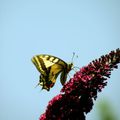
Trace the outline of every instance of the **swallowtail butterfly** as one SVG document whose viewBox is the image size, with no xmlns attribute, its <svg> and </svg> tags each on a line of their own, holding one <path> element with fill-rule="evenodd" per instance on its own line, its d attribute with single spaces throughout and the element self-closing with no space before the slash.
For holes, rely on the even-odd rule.
<svg viewBox="0 0 120 120">
<path fill-rule="evenodd" d="M 73 67 L 73 63 L 68 64 L 59 58 L 51 55 L 43 54 L 39 54 L 41 55 L 37 55 L 32 58 L 32 61 L 35 66 L 36 66 L 37 70 L 41 73 L 40 75 L 40 79 L 38 85 L 41 85 L 42 87 L 42 89 L 46 89 L 48 91 L 53 87 L 59 74 L 61 74 L 60 79 L 61 84 L 62 84 L 63 86 L 66 81 L 67 75 L 72 68 Z"/>
</svg>

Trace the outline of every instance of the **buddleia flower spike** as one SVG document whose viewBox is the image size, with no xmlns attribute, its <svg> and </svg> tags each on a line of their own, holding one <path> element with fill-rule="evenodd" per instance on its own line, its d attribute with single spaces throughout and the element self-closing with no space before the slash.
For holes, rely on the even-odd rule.
<svg viewBox="0 0 120 120">
<path fill-rule="evenodd" d="M 65 84 L 61 90 L 61 93 L 56 96 L 51 100 L 49 102 L 46 111 L 40 116 L 39 120 L 85 120 L 86 118 L 86 114 L 92 110 L 94 103 L 94 101 L 95 99 L 96 101 L 98 92 L 101 92 L 103 88 L 107 85 L 107 79 L 110 78 L 111 72 L 114 68 L 118 68 L 118 65 L 116 64 L 120 63 L 120 49 L 116 49 L 115 51 L 111 51 L 109 54 L 102 56 L 98 59 L 95 60 L 91 62 L 86 66 L 82 67 L 79 71 L 74 74 L 73 78 L 72 78 Z"/>
</svg>

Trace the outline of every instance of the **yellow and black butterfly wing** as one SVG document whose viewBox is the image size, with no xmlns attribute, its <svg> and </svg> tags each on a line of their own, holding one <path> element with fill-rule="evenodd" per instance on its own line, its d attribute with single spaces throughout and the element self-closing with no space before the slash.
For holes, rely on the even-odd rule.
<svg viewBox="0 0 120 120">
<path fill-rule="evenodd" d="M 59 74 L 65 69 L 66 69 L 67 65 L 68 64 L 64 63 L 65 62 L 60 59 L 56 57 L 52 56 L 51 57 L 50 61 L 55 64 L 51 65 L 53 66 L 48 67 L 50 70 L 48 76 L 47 80 L 46 78 L 46 83 L 44 87 L 48 88 L 48 89 L 54 86 L 54 85 Z M 51 58 L 55 57 L 54 58 L 54 59 Z M 51 61 L 52 60 L 54 61 Z"/>
<path fill-rule="evenodd" d="M 42 86 L 42 90 L 43 89 L 49 90 L 48 89 L 51 85 L 52 84 L 50 80 L 49 82 L 50 65 L 51 66 L 54 64 L 52 63 L 48 60 L 48 57 L 50 56 L 46 55 L 36 55 L 38 56 L 34 56 L 32 59 L 32 61 L 36 67 L 39 72 L 41 73 L 40 78 L 38 85 L 41 85 Z"/>
<path fill-rule="evenodd" d="M 66 81 L 67 77 L 67 73 L 68 74 L 65 70 L 63 71 L 62 72 L 60 77 L 60 81 L 62 85 L 64 85 Z"/>
<path fill-rule="evenodd" d="M 71 66 L 59 58 L 54 56 L 42 54 L 40 55 L 34 56 L 32 59 L 32 61 L 38 70 L 41 74 L 40 76 L 40 80 L 38 84 L 42 86 L 42 90 L 43 89 L 49 90 L 52 86 L 53 87 L 59 74 L 61 73 L 61 84 L 63 85 L 65 83 L 67 76 L 68 72 L 70 71 L 72 66 Z"/>
<path fill-rule="evenodd" d="M 50 66 L 52 66 L 54 63 L 50 61 L 49 62 L 49 57 L 51 56 L 48 55 L 37 55 L 33 57 L 32 60 L 32 61 L 40 73 L 46 75 L 47 73 L 48 72 L 50 71 L 48 70 Z"/>
<path fill-rule="evenodd" d="M 63 61 L 59 61 L 59 62 L 55 64 L 52 66 L 51 65 L 50 75 L 48 76 L 51 76 L 58 75 L 54 77 L 52 78 L 53 77 L 49 78 L 53 81 L 56 81 L 57 76 L 61 73 L 60 77 L 60 81 L 63 86 L 66 81 L 68 72 L 67 69 L 68 66 L 65 62 L 64 64 Z"/>
<path fill-rule="evenodd" d="M 42 87 L 42 89 L 45 89 L 49 91 L 49 89 L 53 87 L 60 72 L 61 72 L 62 68 L 58 67 L 60 65 L 53 64 L 55 65 L 53 65 L 46 70 L 48 70 L 47 73 L 49 74 L 46 75 L 42 74 L 40 75 L 40 79 L 39 83 Z"/>
<path fill-rule="evenodd" d="M 59 74 L 63 71 L 64 67 L 61 63 L 60 65 L 61 61 L 58 62 L 60 63 L 56 63 L 50 67 L 49 78 L 50 81 L 51 79 L 52 83 L 55 83 L 57 78 Z"/>
</svg>

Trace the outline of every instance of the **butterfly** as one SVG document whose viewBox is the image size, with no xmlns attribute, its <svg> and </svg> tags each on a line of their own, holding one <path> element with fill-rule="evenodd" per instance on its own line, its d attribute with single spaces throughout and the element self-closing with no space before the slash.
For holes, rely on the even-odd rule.
<svg viewBox="0 0 120 120">
<path fill-rule="evenodd" d="M 50 55 L 45 54 L 41 54 L 39 55 L 33 56 L 32 61 L 35 66 L 40 73 L 41 73 L 40 76 L 38 85 L 42 86 L 42 89 L 46 89 L 48 91 L 53 87 L 59 74 L 61 74 L 60 77 L 60 81 L 62 85 L 64 85 L 66 81 L 67 77 L 67 75 L 72 68 L 73 67 L 73 63 L 72 62 L 69 64 L 64 61 L 61 59 L 57 57 Z"/>
</svg>

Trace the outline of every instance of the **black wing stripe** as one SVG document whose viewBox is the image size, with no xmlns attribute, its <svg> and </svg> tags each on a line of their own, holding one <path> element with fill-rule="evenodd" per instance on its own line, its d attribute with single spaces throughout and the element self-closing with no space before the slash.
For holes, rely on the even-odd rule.
<svg viewBox="0 0 120 120">
<path fill-rule="evenodd" d="M 68 64 L 61 59 L 57 57 L 51 55 L 45 54 L 41 54 L 42 57 L 47 58 L 48 61 L 52 56 L 53 58 L 55 59 L 50 62 L 57 63 L 53 61 L 56 59 L 57 59 L 61 61 L 65 64 L 67 65 Z M 38 54 L 38 56 L 39 56 L 39 55 Z"/>
<path fill-rule="evenodd" d="M 34 56 L 32 60 L 35 65 L 35 66 L 39 66 L 39 64 L 36 57 L 35 58 Z"/>
<path fill-rule="evenodd" d="M 43 60 L 38 56 L 37 58 L 41 66 L 41 68 L 47 72 L 47 68 L 46 68 Z"/>
<path fill-rule="evenodd" d="M 65 68 L 66 70 L 67 66 L 67 63 L 60 59 L 60 58 L 53 56 L 51 56 L 45 55 L 49 57 L 46 59 L 53 63 L 60 65 L 63 69 Z M 61 64 L 61 62 L 62 62 L 62 63 Z"/>
<path fill-rule="evenodd" d="M 63 61 L 59 59 L 57 63 L 59 65 L 64 69 L 68 68 L 67 67 L 67 63 L 66 63 Z M 64 64 L 59 63 L 62 61 Z"/>
</svg>

